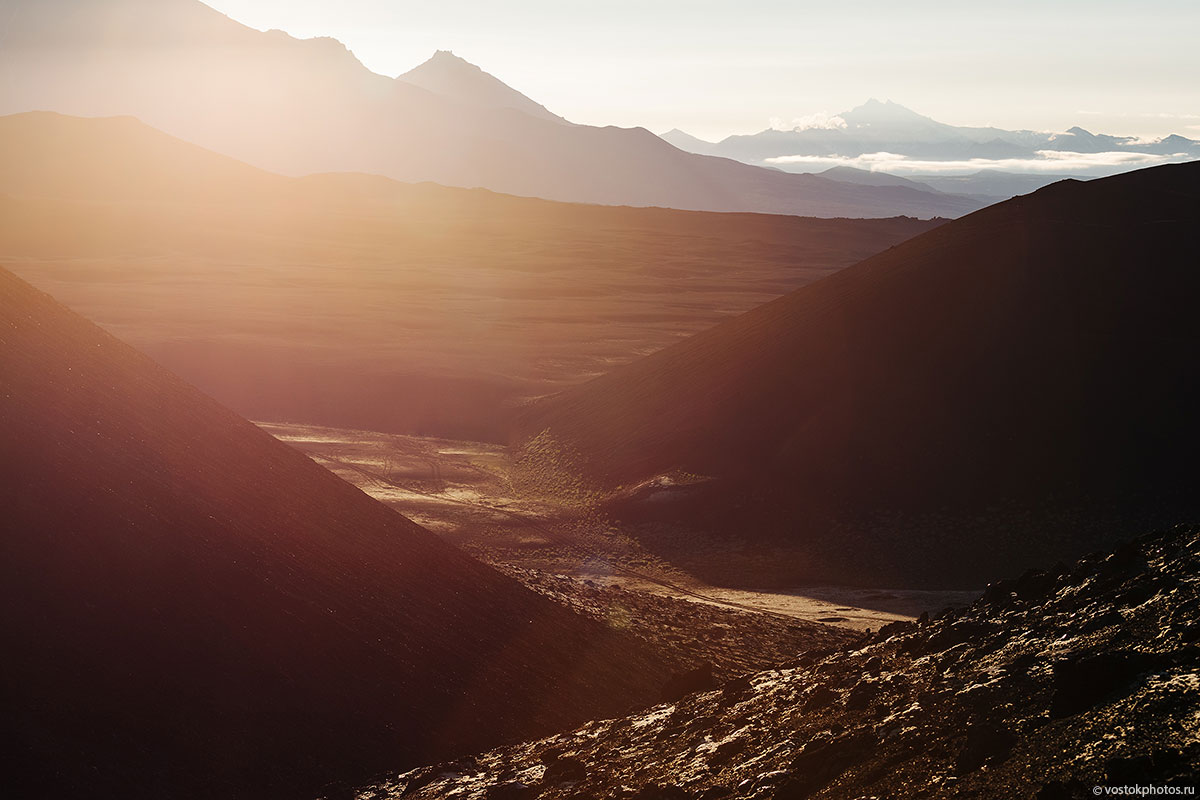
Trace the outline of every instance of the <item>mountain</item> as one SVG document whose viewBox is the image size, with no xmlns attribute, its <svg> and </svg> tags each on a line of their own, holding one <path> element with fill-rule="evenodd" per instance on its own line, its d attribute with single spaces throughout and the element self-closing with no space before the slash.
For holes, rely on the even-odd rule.
<svg viewBox="0 0 1200 800">
<path fill-rule="evenodd" d="M 449 51 L 438 51 L 429 60 L 396 79 L 457 101 L 468 107 L 494 109 L 514 109 L 537 118 L 565 124 L 564 119 L 550 112 L 544 107 L 485 72 L 477 66 L 458 57 Z"/>
<path fill-rule="evenodd" d="M 834 167 L 817 174 L 831 179 L 849 183 L 856 183 L 864 185 L 887 186 L 906 186 L 926 190 L 934 188 L 917 181 L 883 172 L 872 171 L 843 166 Z"/>
<path fill-rule="evenodd" d="M 827 178 L 853 184 L 882 186 L 905 186 L 969 197 L 983 204 L 991 204 L 1024 192 L 1014 190 L 1021 187 L 1029 192 L 1063 178 L 1053 176 L 1037 175 L 1021 175 L 991 171 L 983 171 L 967 176 L 915 176 L 908 178 L 881 171 L 860 169 L 847 166 L 837 166 L 816 174 Z"/>
<path fill-rule="evenodd" d="M 967 609 L 948 609 L 936 619 L 896 623 L 849 647 L 804 655 L 770 669 L 620 720 L 598 720 L 569 733 L 483 753 L 467 763 L 430 765 L 359 790 L 357 798 L 433 800 L 482 790 L 481 797 L 567 798 L 628 796 L 642 800 L 707 800 L 748 797 L 777 800 L 889 797 L 1074 800 L 1101 795 L 1106 788 L 1153 787 L 1163 794 L 1187 794 L 1200 778 L 1200 745 L 1196 744 L 1200 697 L 1194 688 L 1200 657 L 1195 641 L 1200 618 L 1200 534 L 1194 526 L 1143 536 L 1109 553 L 1096 554 L 1073 565 L 1030 570 L 1019 578 L 999 582 Z"/>
<path fill-rule="evenodd" d="M 364 779 L 394 765 L 452 756 L 653 702 L 669 673 L 631 637 L 577 616 L 471 559 L 227 410 L 143 356 L 6 271 L 0 271 L 0 502 L 4 509 L 0 554 L 0 627 L 7 649 L 1 668 L 10 765 L 5 778 L 7 792 L 20 797 L 314 797 L 332 784 Z"/>
<path fill-rule="evenodd" d="M 861 167 L 876 171 L 891 171 L 924 182 L 928 173 L 950 180 L 974 172 L 1021 172 L 1047 183 L 1077 174 L 1093 178 L 1159 163 L 1200 159 L 1200 142 L 1175 135 L 1151 141 L 1136 138 L 1095 134 L 1076 126 L 1064 132 L 1013 131 L 992 127 L 952 126 L 927 117 L 893 102 L 874 100 L 833 117 L 827 125 L 786 130 L 772 129 L 749 135 L 734 135 L 716 143 L 701 142 L 675 130 L 667 140 L 684 150 L 797 172 L 817 172 L 824 166 Z M 973 186 L 962 193 L 977 195 L 996 195 L 997 183 L 987 187 Z M 1006 192 L 1006 197 L 1020 192 Z"/>
<path fill-rule="evenodd" d="M 284 178 L 181 141 L 130 118 L 82 119 L 43 112 L 0 117 L 0 261 L 235 410 L 254 419 L 300 421 L 349 428 L 503 441 L 512 407 L 633 360 L 940 224 L 908 218 L 855 220 L 693 212 L 568 204 L 350 174 Z"/>
<path fill-rule="evenodd" d="M 1200 216 L 1200 163 L 1154 168 L 1084 183 L 1065 181 L 945 225 L 664 350 L 527 408 L 516 437 L 539 436 L 579 455 L 589 479 L 617 494 L 615 509 L 629 519 L 688 526 L 732 547 L 771 552 L 778 580 L 883 585 L 976 585 L 1031 562 L 1051 563 L 1105 543 L 1129 520 L 1153 526 L 1200 513 L 1193 490 L 1200 425 L 1189 400 L 1200 386 L 1192 303 L 1200 287 L 1200 245 L 1193 233 Z M 648 490 L 664 475 L 676 477 L 670 492 Z"/>
<path fill-rule="evenodd" d="M 327 172 L 365 172 L 413 182 L 426 181 L 564 201 L 719 211 L 751 211 L 828 217 L 957 216 L 978 208 L 976 201 L 895 187 L 860 187 L 684 153 L 645 130 L 567 124 L 463 61 L 444 53 L 398 80 L 371 73 L 340 43 L 328 38 L 297 40 L 279 31 L 261 32 L 246 27 L 194 0 L 14 0 L 6 5 L 4 54 L 0 64 L 0 114 L 46 110 L 81 116 L 133 116 L 172 135 L 268 170 L 293 175 Z"/>
<path fill-rule="evenodd" d="M 683 151 L 705 155 L 711 155 L 716 143 L 706 141 L 678 129 L 673 129 L 659 136 L 664 140 Z"/>
</svg>

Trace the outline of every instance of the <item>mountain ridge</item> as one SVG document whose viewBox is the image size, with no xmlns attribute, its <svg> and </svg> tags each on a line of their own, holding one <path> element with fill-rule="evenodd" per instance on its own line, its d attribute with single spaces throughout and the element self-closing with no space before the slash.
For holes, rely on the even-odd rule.
<svg viewBox="0 0 1200 800">
<path fill-rule="evenodd" d="M 155 4 L 140 0 L 101 0 L 81 6 L 64 1 L 15 0 L 6 31 L 5 72 L 21 79 L 0 81 L 0 114 L 44 109 L 80 116 L 132 115 L 165 132 L 265 169 L 291 175 L 319 172 L 368 172 L 411 182 L 427 182 L 564 201 L 718 211 L 748 211 L 829 217 L 956 216 L 979 207 L 976 201 L 923 192 L 846 185 L 685 153 L 642 131 L 566 124 L 492 77 L 444 57 L 418 71 L 450 95 L 370 72 L 347 50 L 323 42 L 255 31 L 191 0 Z M 467 74 L 468 80 L 438 78 L 444 66 Z M 156 42 L 172 42 L 169 58 Z M 472 124 L 463 124 L 464 110 L 469 110 Z"/>
</svg>

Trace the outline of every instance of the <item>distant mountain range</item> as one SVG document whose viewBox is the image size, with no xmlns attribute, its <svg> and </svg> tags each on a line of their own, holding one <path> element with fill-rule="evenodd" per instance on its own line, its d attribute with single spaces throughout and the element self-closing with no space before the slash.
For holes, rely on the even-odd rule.
<svg viewBox="0 0 1200 800">
<path fill-rule="evenodd" d="M 1030 191 L 1065 177 L 1095 177 L 1158 164 L 1200 158 L 1200 142 L 1177 135 L 1154 140 L 1096 134 L 1076 126 L 1065 132 L 1013 131 L 992 127 L 964 127 L 945 124 L 894 103 L 874 100 L 814 125 L 802 125 L 786 130 L 770 129 L 751 135 L 733 135 L 713 144 L 675 129 L 662 135 L 665 140 L 688 152 L 732 158 L 746 163 L 835 177 L 825 170 L 831 167 L 849 167 L 915 178 L 926 187 L 967 194 L 1005 197 Z"/>
<path fill-rule="evenodd" d="M 671 146 L 645 129 L 601 128 L 571 124 L 476 67 L 444 51 L 397 80 L 370 72 L 340 42 L 327 38 L 299 40 L 279 31 L 261 32 L 242 25 L 195 0 L 16 0 L 5 4 L 4 42 L 0 60 L 0 114 L 46 109 L 81 116 L 131 115 L 167 133 L 266 169 L 294 175 L 322 172 L 367 172 L 413 182 L 426 181 L 564 201 L 719 211 L 751 211 L 827 217 L 958 216 L 981 207 L 981 201 L 910 186 L 865 186 L 751 166 L 729 159 L 697 156 Z"/>
</svg>

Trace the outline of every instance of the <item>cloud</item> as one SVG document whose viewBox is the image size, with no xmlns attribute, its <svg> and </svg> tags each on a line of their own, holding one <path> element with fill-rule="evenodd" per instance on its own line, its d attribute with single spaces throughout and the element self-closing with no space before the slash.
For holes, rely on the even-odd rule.
<svg viewBox="0 0 1200 800">
<path fill-rule="evenodd" d="M 847 128 L 847 122 L 838 115 L 831 115 L 826 112 L 817 112 L 817 113 L 793 119 L 790 123 L 785 123 L 781 118 L 775 117 L 771 118 L 770 123 L 771 129 L 781 131 L 797 131 L 817 129 L 833 130 Z"/>
<path fill-rule="evenodd" d="M 986 170 L 1027 173 L 1073 174 L 1136 168 L 1190 160 L 1187 154 L 1163 155 L 1123 152 L 1081 153 L 1063 151 L 1037 150 L 1037 158 L 941 160 L 926 160 L 912 159 L 900 154 L 879 152 L 854 157 L 836 156 L 783 156 L 766 159 L 767 163 L 781 167 L 794 166 L 812 167 L 813 171 L 838 166 L 848 166 L 866 170 L 897 174 L 963 174 Z"/>
<path fill-rule="evenodd" d="M 1082 110 L 1075 112 L 1081 115 L 1092 116 L 1101 116 L 1113 118 L 1167 119 L 1182 120 L 1189 120 L 1200 119 L 1200 114 L 1190 113 L 1156 112 L 1108 112 L 1093 110 Z"/>
</svg>

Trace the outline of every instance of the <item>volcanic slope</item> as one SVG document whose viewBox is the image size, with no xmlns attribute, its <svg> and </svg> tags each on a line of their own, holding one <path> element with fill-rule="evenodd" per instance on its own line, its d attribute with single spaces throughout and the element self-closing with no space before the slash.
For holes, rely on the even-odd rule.
<svg viewBox="0 0 1200 800">
<path fill-rule="evenodd" d="M 705 529 L 738 546 L 780 548 L 778 579 L 872 584 L 977 586 L 1028 563 L 1076 556 L 1112 539 L 1125 523 L 1162 524 L 1195 518 L 1200 499 L 1195 492 L 1200 421 L 1193 404 L 1200 381 L 1194 313 L 1200 290 L 1200 163 L 1155 168 L 1085 183 L 1066 181 L 955 221 L 632 364 L 527 408 L 514 437 L 574 453 L 590 480 L 617 492 L 613 507 L 628 519 Z M 672 554 L 686 562 L 687 547 Z"/>
<path fill-rule="evenodd" d="M 525 738 L 655 701 L 670 670 L 631 638 L 572 613 L 486 568 L 233 414 L 148 359 L 5 271 L 0 271 L 0 507 L 4 509 L 0 556 L 0 626 L 6 648 L 1 670 L 10 762 L 4 781 L 10 796 L 312 797 L 330 783 L 365 779 L 377 771 Z"/>
<path fill-rule="evenodd" d="M 973 606 L 914 623 L 895 623 L 862 642 L 824 657 L 807 656 L 627 718 L 595 721 L 573 732 L 410 772 L 355 794 L 361 800 L 459 798 L 545 800 L 844 800 L 870 798 L 1073 800 L 1109 793 L 1102 787 L 1177 787 L 1161 793 L 1183 795 L 1200 784 L 1200 581 L 1200 529 L 1182 525 L 1083 559 L 994 584 Z"/>
</svg>

